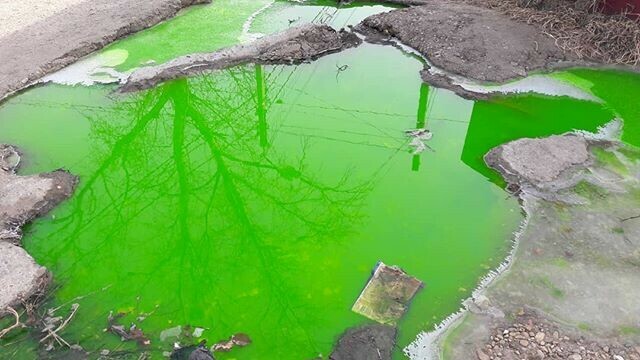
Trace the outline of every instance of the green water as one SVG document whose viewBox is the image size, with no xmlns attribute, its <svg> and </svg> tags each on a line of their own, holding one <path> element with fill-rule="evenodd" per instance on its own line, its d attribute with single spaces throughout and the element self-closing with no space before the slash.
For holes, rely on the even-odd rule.
<svg viewBox="0 0 640 360">
<path fill-rule="evenodd" d="M 234 45 L 243 40 L 243 26 L 252 15 L 257 14 L 249 29 L 251 34 L 257 33 L 267 34 L 283 30 L 289 27 L 308 22 L 328 24 L 338 29 L 350 25 L 356 25 L 367 16 L 392 9 L 392 6 L 362 2 L 337 8 L 334 0 L 324 0 L 308 1 L 304 4 L 269 0 L 214 0 L 211 5 L 191 7 L 182 11 L 180 15 L 148 30 L 135 34 L 108 47 L 107 50 L 119 49 L 127 51 L 129 55 L 126 61 L 118 65 L 117 69 L 121 71 L 128 70 L 150 62 L 161 63 L 179 56 L 199 52 L 208 52 L 227 46 Z"/>
<path fill-rule="evenodd" d="M 394 48 L 368 44 L 300 66 L 248 66 L 172 82 L 143 93 L 119 95 L 109 86 L 75 87 L 52 85 L 32 89 L 0 106 L 0 142 L 16 144 L 25 152 L 22 174 L 34 173 L 64 167 L 80 177 L 79 188 L 70 200 L 26 229 L 24 245 L 37 261 L 51 270 L 59 287 L 46 307 L 77 301 L 81 307 L 63 337 L 92 351 L 137 348 L 104 331 L 109 310 L 129 312 L 123 323 L 136 322 L 152 340 L 149 349 L 157 359 L 173 346 L 172 340 L 161 342 L 160 331 L 182 324 L 207 328 L 202 337 L 212 343 L 238 332 L 248 333 L 254 342 L 249 347 L 215 355 L 220 359 L 308 359 L 329 353 L 338 336 L 347 328 L 371 322 L 349 310 L 378 260 L 397 265 L 426 283 L 401 322 L 397 357 L 418 332 L 428 330 L 458 308 L 484 274 L 498 265 L 510 248 L 510 240 L 521 219 L 518 203 L 501 189 L 498 178 L 481 163 L 482 155 L 495 145 L 524 136 L 543 136 L 575 129 L 594 130 L 622 112 L 618 100 L 603 104 L 533 95 L 501 98 L 475 103 L 421 84 L 418 74 L 423 64 Z M 225 11 L 224 0 L 187 12 L 183 16 L 112 46 L 130 51 L 125 68 L 144 62 L 152 54 L 157 61 L 191 51 L 224 45 L 191 32 Z M 256 18 L 255 27 L 279 28 L 279 20 L 268 26 L 262 16 L 283 19 L 297 15 L 306 20 L 312 8 L 279 3 Z M 429 150 L 414 156 L 402 131 L 425 126 L 434 133 Z M 22 333 L 2 342 L 10 359 L 34 358 L 36 349 Z M 619 85 L 606 90 L 613 100 L 640 93 L 636 88 Z M 241 22 L 255 10 L 254 2 L 232 1 L 247 6 Z M 231 44 L 240 32 L 229 30 Z M 151 312 L 142 323 L 135 316 Z M 625 118 L 625 128 L 638 118 Z M 177 44 L 167 48 L 167 37 Z"/>
</svg>

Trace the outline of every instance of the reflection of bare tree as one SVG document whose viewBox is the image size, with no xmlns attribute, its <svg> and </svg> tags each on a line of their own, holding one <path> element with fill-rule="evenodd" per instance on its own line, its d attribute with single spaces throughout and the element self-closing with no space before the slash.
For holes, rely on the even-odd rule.
<svg viewBox="0 0 640 360">
<path fill-rule="evenodd" d="M 91 115 L 94 136 L 103 147 L 96 151 L 94 170 L 83 178 L 68 215 L 56 221 L 56 231 L 68 240 L 52 249 L 52 259 L 74 254 L 76 261 L 64 270 L 75 271 L 77 267 L 91 263 L 117 262 L 118 254 L 129 252 L 145 258 L 126 272 L 115 272 L 116 281 L 135 285 L 135 291 L 153 293 L 160 286 L 174 286 L 175 299 L 171 310 L 188 319 L 199 307 L 232 309 L 237 306 L 226 292 L 237 291 L 237 284 L 224 283 L 230 279 L 266 292 L 252 317 L 279 318 L 285 325 L 282 331 L 305 333 L 313 325 L 301 323 L 299 305 L 292 303 L 291 297 L 302 291 L 289 283 L 291 276 L 308 265 L 301 259 L 292 258 L 290 253 L 302 248 L 320 248 L 323 242 L 339 239 L 358 219 L 358 208 L 370 186 L 369 182 L 354 184 L 348 172 L 330 180 L 312 175 L 306 158 L 311 146 L 302 139 L 295 155 L 289 145 L 284 152 L 269 139 L 267 84 L 269 78 L 260 66 L 228 70 L 225 74 L 178 80 L 116 104 L 112 112 Z M 140 236 L 140 226 L 148 226 L 150 244 L 127 245 L 131 236 Z M 310 335 L 302 335 L 299 340 L 308 342 L 307 347 L 317 349 Z M 216 323 L 225 325 L 229 318 L 216 316 Z M 86 238 L 98 231 L 100 239 Z M 306 311 L 307 320 L 314 313 Z M 233 277 L 224 274 L 237 272 Z"/>
</svg>

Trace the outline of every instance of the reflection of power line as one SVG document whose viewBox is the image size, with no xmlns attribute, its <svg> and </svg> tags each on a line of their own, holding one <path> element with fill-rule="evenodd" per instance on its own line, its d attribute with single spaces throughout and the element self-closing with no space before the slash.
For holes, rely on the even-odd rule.
<svg viewBox="0 0 640 360">
<path fill-rule="evenodd" d="M 394 147 L 371 143 L 365 142 L 350 141 L 350 140 L 335 138 L 327 136 L 306 134 L 301 132 L 292 132 L 284 130 L 280 130 L 280 133 L 297 136 L 302 136 L 310 138 L 317 138 L 337 142 L 349 144 L 354 145 L 358 145 L 374 147 L 386 149 L 399 150 L 403 147 Z"/>
<path fill-rule="evenodd" d="M 357 135 L 372 137 L 376 137 L 385 139 L 400 140 L 404 140 L 404 138 L 390 138 L 386 136 L 377 134 L 345 130 L 331 129 L 315 127 L 300 126 L 292 125 L 281 125 L 281 127 L 295 128 L 309 130 L 330 131 L 340 133 L 350 134 Z"/>
</svg>

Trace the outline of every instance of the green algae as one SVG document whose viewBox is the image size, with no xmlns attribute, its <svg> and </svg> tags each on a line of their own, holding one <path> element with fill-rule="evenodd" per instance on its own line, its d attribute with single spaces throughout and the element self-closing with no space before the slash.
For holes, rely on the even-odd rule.
<svg viewBox="0 0 640 360">
<path fill-rule="evenodd" d="M 606 197 L 607 193 L 606 189 L 596 185 L 584 180 L 582 180 L 574 186 L 573 191 L 577 194 L 587 199 L 593 200 L 594 199 L 601 199 Z"/>
<path fill-rule="evenodd" d="M 599 148 L 595 148 L 591 151 L 599 163 L 605 167 L 610 167 L 616 172 L 625 175 L 629 172 L 627 168 L 617 156 L 614 152 L 605 149 Z"/>
</svg>

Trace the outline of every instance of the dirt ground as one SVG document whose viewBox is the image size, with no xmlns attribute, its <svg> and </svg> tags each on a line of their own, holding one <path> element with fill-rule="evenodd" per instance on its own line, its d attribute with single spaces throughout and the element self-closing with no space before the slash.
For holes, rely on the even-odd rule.
<svg viewBox="0 0 640 360">
<path fill-rule="evenodd" d="M 60 69 L 120 38 L 151 26 L 173 15 L 186 6 L 211 1 L 209 0 L 149 0 L 143 1 L 121 0 L 95 0 L 78 2 L 77 0 L 41 2 L 31 1 L 8 1 L 12 4 L 1 9 L 12 21 L 5 23 L 0 22 L 0 96 L 0 100 L 47 74 Z"/>
<path fill-rule="evenodd" d="M 507 17 L 491 10 L 447 1 L 438 1 L 423 5 L 371 16 L 363 21 L 360 28 L 364 32 L 374 31 L 395 38 L 424 55 L 433 67 L 468 78 L 485 82 L 502 82 L 526 76 L 530 72 L 557 67 L 563 62 L 577 60 L 559 49 L 551 38 L 543 34 L 533 26 L 514 21 Z"/>
<path fill-rule="evenodd" d="M 640 150 L 612 141 L 586 140 L 580 136 L 556 137 L 545 139 L 524 139 L 500 146 L 487 156 L 487 163 L 503 174 L 522 202 L 528 218 L 518 237 L 518 244 L 509 266 L 489 287 L 475 292 L 474 298 L 466 303 L 467 313 L 448 326 L 443 334 L 436 337 L 438 346 L 434 348 L 426 342 L 434 337 L 424 335 L 407 349 L 414 359 L 436 358 L 457 359 L 591 359 L 640 359 L 640 289 L 640 236 Z"/>
<path fill-rule="evenodd" d="M 75 6 L 86 0 L 52 0 L 30 1 L 0 0 L 0 25 L 0 37 L 3 37 L 13 32 L 27 27 L 52 15 L 70 7 Z"/>
</svg>

